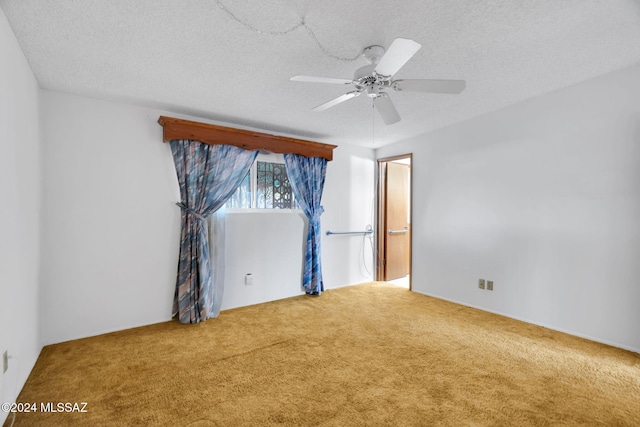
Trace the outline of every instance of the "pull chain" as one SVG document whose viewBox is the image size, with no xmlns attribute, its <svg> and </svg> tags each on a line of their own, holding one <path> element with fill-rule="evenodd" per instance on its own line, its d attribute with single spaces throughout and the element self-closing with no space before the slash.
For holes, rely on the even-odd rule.
<svg viewBox="0 0 640 427">
<path fill-rule="evenodd" d="M 373 98 L 372 101 L 372 142 L 372 146 L 375 146 L 375 98 Z"/>
</svg>

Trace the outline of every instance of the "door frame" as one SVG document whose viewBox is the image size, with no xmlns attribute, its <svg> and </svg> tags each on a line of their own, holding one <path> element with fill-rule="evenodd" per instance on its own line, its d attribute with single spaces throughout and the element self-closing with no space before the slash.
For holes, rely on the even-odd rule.
<svg viewBox="0 0 640 427">
<path fill-rule="evenodd" d="M 386 164 L 396 160 L 409 159 L 410 163 L 409 178 L 409 190 L 410 194 L 409 201 L 409 216 L 410 220 L 409 235 L 409 289 L 412 290 L 412 284 L 413 280 L 412 267 L 413 240 L 412 236 L 413 224 L 413 153 L 404 154 L 377 159 L 377 187 L 376 192 L 377 198 L 376 221 L 377 236 L 376 243 L 376 270 L 375 279 L 378 281 L 384 281 L 384 265 L 383 263 L 386 258 L 385 247 L 385 217 L 386 195 L 385 187 L 386 175 Z"/>
</svg>

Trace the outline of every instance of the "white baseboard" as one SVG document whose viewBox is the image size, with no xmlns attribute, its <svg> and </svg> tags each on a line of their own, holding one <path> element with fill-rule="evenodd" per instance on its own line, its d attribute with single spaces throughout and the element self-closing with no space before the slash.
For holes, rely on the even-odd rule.
<svg viewBox="0 0 640 427">
<path fill-rule="evenodd" d="M 427 296 L 461 305 L 509 318 L 549 329 L 592 341 L 603 344 L 622 349 L 637 353 L 640 353 L 640 348 L 636 348 L 617 343 L 568 330 L 551 325 L 516 316 L 493 310 L 458 301 L 453 299 L 447 298 L 441 296 L 415 290 L 412 291 Z"/>
</svg>

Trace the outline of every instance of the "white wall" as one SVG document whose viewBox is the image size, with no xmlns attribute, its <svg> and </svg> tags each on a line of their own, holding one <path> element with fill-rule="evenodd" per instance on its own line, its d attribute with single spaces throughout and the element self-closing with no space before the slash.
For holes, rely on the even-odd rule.
<svg viewBox="0 0 640 427">
<path fill-rule="evenodd" d="M 281 212 L 277 210 L 251 211 L 236 213 L 228 213 L 226 227 L 226 263 L 225 286 L 222 310 L 270 301 L 302 294 L 301 283 L 303 260 L 303 245 L 306 239 L 307 221 L 303 213 L 297 211 Z M 250 273 L 253 278 L 253 285 L 245 285 L 245 275 Z"/>
<path fill-rule="evenodd" d="M 38 85 L 7 21 L 0 8 L 0 101 L 0 356 L 7 350 L 11 356 L 8 370 L 4 375 L 0 369 L 0 402 L 13 402 L 28 376 L 41 350 L 38 328 L 39 311 L 38 302 L 38 281 L 40 257 L 39 247 L 41 208 L 41 154 L 39 136 Z M 0 411 L 0 424 L 5 420 L 7 413 Z"/>
<path fill-rule="evenodd" d="M 179 234 L 179 210 L 175 205 L 178 188 L 169 147 L 162 143 L 161 128 L 157 123 L 158 113 L 145 109 L 43 90 L 41 97 L 42 132 L 44 156 L 44 195 L 42 301 L 42 331 L 44 344 L 53 343 L 168 320 L 171 313 Z"/>
<path fill-rule="evenodd" d="M 334 150 L 334 160 L 328 164 L 324 195 L 322 201 L 325 211 L 322 217 L 322 247 L 323 273 L 325 288 L 329 289 L 372 280 L 374 276 L 374 263 L 371 242 L 362 235 L 326 235 L 327 230 L 336 232 L 364 230 L 368 224 L 374 227 L 375 163 L 374 150 L 345 144 L 340 146 Z"/>
<path fill-rule="evenodd" d="M 414 207 L 413 286 L 416 291 L 463 303 L 640 352 L 640 285 L 640 97 L 640 67 L 635 66 L 568 88 L 432 133 L 416 140 L 377 150 L 378 158 L 408 152 L 414 152 Z M 478 278 L 496 281 L 492 292 L 477 289 Z"/>
<path fill-rule="evenodd" d="M 163 321 L 170 319 L 179 247 L 180 211 L 175 204 L 180 196 L 169 146 L 162 143 L 162 128 L 156 123 L 160 114 L 173 115 L 166 112 L 48 91 L 42 91 L 42 114 L 44 150 L 44 194 L 42 310 L 42 330 L 44 343 L 48 344 Z M 306 234 L 305 221 L 298 213 L 229 213 L 227 217 L 226 286 L 222 310 L 301 294 L 302 248 Z M 368 205 L 350 205 L 362 197 L 371 198 L 373 185 L 373 150 L 341 148 L 336 150 L 335 159 L 329 167 L 323 203 L 327 212 L 322 216 L 325 224 L 348 225 L 352 222 L 364 227 L 369 214 Z M 323 251 L 326 288 L 367 280 L 371 277 L 360 274 L 361 253 L 353 242 L 327 242 Z M 357 193 L 351 201 L 335 194 L 351 187 Z M 244 286 L 245 273 L 254 274 L 254 286 Z"/>
</svg>

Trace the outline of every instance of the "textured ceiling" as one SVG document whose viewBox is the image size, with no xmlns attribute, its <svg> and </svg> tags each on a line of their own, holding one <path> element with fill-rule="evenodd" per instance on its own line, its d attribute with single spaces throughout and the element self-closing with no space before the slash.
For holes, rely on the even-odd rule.
<svg viewBox="0 0 640 427">
<path fill-rule="evenodd" d="M 640 63 L 640 0 L 409 0 L 368 1 L 254 0 L 0 0 L 1 5 L 42 88 L 166 109 L 233 126 L 255 128 L 270 132 L 336 144 L 349 143 L 373 148 L 409 138 L 624 67 Z M 459 96 L 401 92 L 390 94 L 403 121 L 386 127 L 365 95 L 319 113 L 310 109 L 351 89 L 342 86 L 291 82 L 288 78 L 296 74 L 351 78 L 355 69 L 367 63 L 362 57 L 347 62 L 333 57 L 356 57 L 364 47 L 376 44 L 388 47 L 396 37 L 411 38 L 423 47 L 395 77 L 401 78 L 466 79 L 468 88 Z M 287 31 L 300 23 L 303 16 L 306 25 Z"/>
</svg>

